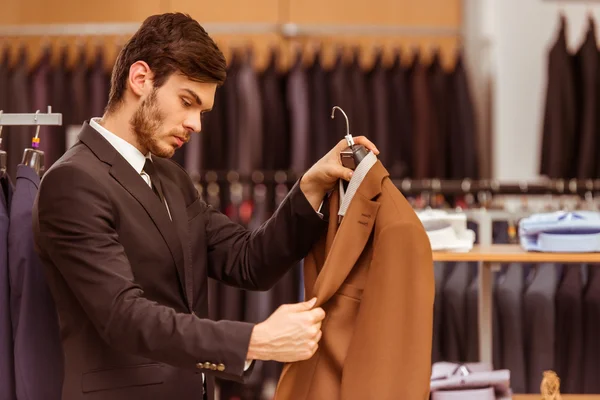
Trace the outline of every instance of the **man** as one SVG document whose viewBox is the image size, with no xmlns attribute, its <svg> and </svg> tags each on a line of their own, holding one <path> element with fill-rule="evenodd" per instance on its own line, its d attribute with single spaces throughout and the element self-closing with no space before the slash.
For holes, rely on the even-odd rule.
<svg viewBox="0 0 600 400">
<path fill-rule="evenodd" d="M 252 360 L 298 361 L 311 357 L 317 348 L 324 311 L 313 307 L 314 301 L 282 306 L 265 321 L 256 325 L 242 322 L 208 320 L 207 276 L 248 290 L 267 290 L 308 252 L 327 226 L 318 210 L 326 194 L 339 179 L 349 179 L 351 171 L 342 167 L 338 155 L 345 145 L 342 141 L 302 176 L 273 217 L 256 231 L 247 231 L 204 203 L 184 170 L 168 158 L 196 132 L 201 131 L 201 114 L 212 109 L 215 92 L 225 79 L 226 64 L 221 52 L 199 24 L 184 14 L 168 14 L 149 17 L 121 51 L 113 71 L 109 100 L 104 117 L 85 123 L 77 143 L 49 169 L 42 180 L 33 213 L 36 249 L 44 264 L 59 315 L 65 359 L 63 399 L 179 399 L 212 398 L 214 377 L 244 382 L 252 370 Z M 359 136 L 356 141 L 379 153 L 370 141 Z"/>
</svg>

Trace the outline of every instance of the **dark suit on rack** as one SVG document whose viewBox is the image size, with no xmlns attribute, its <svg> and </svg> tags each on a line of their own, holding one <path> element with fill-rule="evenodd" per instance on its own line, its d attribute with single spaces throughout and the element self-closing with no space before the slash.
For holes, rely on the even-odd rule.
<svg viewBox="0 0 600 400">
<path fill-rule="evenodd" d="M 546 100 L 543 124 L 543 131 L 540 173 L 551 178 L 568 178 L 569 166 L 571 161 L 570 157 L 573 153 L 576 130 L 575 86 L 573 64 L 573 60 L 566 43 L 566 20 L 562 15 L 560 29 L 555 43 L 549 52 L 548 73 L 548 82 L 546 92 Z"/>
<path fill-rule="evenodd" d="M 30 83 L 28 71 L 28 57 L 26 48 L 21 48 L 19 52 L 19 58 L 17 64 L 14 65 L 9 80 L 10 99 L 8 103 L 8 110 L 4 110 L 5 112 L 18 113 L 31 113 L 31 98 Z M 24 149 L 31 146 L 31 140 L 35 133 L 35 129 L 30 126 L 12 126 L 5 127 L 2 133 L 4 148 L 6 150 L 8 160 L 7 169 L 13 180 L 16 176 L 16 168 L 22 159 Z"/>
<path fill-rule="evenodd" d="M 555 361 L 556 371 L 561 380 L 561 393 L 583 393 L 583 354 L 584 350 L 583 343 L 584 339 L 583 328 L 583 288 L 582 265 L 563 265 L 563 276 L 556 293 L 556 338 L 555 342 L 556 350 Z"/>
<path fill-rule="evenodd" d="M 589 265 L 589 274 L 587 287 L 585 289 L 583 301 L 584 323 L 584 336 L 583 347 L 585 350 L 583 354 L 583 393 L 588 394 L 596 394 L 600 393 L 600 379 L 597 378 L 600 374 L 600 342 L 597 337 L 600 337 L 600 265 L 596 264 Z"/>
<path fill-rule="evenodd" d="M 598 106 L 600 59 L 596 39 L 596 32 L 594 19 L 589 19 L 590 25 L 584 42 L 575 56 L 577 84 L 579 117 L 577 121 L 577 138 L 579 146 L 575 148 L 577 155 L 578 165 L 573 165 L 576 170 L 576 178 L 581 179 L 593 179 L 597 177 L 596 173 L 600 164 L 596 161 L 600 142 L 597 137 L 600 133 L 600 127 L 597 114 Z"/>
<path fill-rule="evenodd" d="M 311 146 L 311 163 L 316 162 L 322 155 L 328 153 L 330 138 L 330 133 L 332 128 L 330 116 L 331 109 L 334 105 L 330 99 L 331 97 L 327 85 L 327 73 L 324 69 L 322 63 L 322 52 L 316 51 L 314 62 L 309 71 L 310 101 L 311 113 L 310 117 L 311 129 Z"/>
<path fill-rule="evenodd" d="M 348 70 L 349 74 L 349 84 L 352 95 L 352 114 L 349 118 L 351 125 L 351 132 L 353 136 L 366 135 L 373 135 L 377 129 L 377 124 L 383 125 L 372 119 L 379 114 L 373 114 L 369 109 L 369 103 L 373 100 L 369 98 L 369 92 L 367 84 L 367 77 L 361 65 L 360 58 L 360 47 L 353 48 L 353 58 Z M 378 92 L 382 92 L 386 91 L 386 82 L 384 79 L 383 84 L 383 88 L 377 87 Z M 386 98 L 378 101 L 383 101 L 384 106 L 387 106 Z M 387 109 L 383 111 L 387 116 Z"/>
<path fill-rule="evenodd" d="M 49 92 L 50 98 L 50 102 L 53 112 L 62 113 L 63 125 L 53 126 L 47 127 L 49 132 L 46 144 L 45 161 L 47 168 L 53 164 L 66 150 L 66 127 L 71 119 L 72 112 L 67 87 L 69 81 L 68 52 L 68 47 L 66 46 L 61 49 L 59 57 L 59 62 L 52 66 L 50 81 L 50 88 Z"/>
<path fill-rule="evenodd" d="M 14 363 L 14 358 L 13 351 L 14 347 L 10 307 L 10 299 L 8 259 L 8 251 L 7 247 L 8 243 L 10 209 L 12 201 L 13 187 L 9 176 L 4 173 L 0 180 L 0 293 L 0 389 L 0 400 L 12 400 L 16 398 L 15 386 Z"/>
<path fill-rule="evenodd" d="M 56 310 L 46 279 L 41 261 L 35 252 L 32 228 L 32 211 L 40 180 L 34 170 L 24 165 L 18 165 L 14 196 L 10 212 L 10 224 L 8 246 L 9 255 L 10 303 L 14 343 L 15 376 L 17 398 L 27 400 L 47 399 L 52 400 L 60 400 L 63 375 L 63 357 Z"/>
<path fill-rule="evenodd" d="M 267 170 L 273 170 L 286 169 L 289 167 L 290 155 L 290 143 L 287 126 L 288 126 L 287 110 L 282 88 L 282 75 L 278 72 L 279 54 L 276 50 L 272 50 L 270 56 L 270 60 L 268 65 L 261 75 L 260 80 L 262 107 L 262 119 L 264 127 L 264 133 L 262 147 L 262 154 L 263 168 Z"/>
<path fill-rule="evenodd" d="M 393 150 L 389 146 L 390 139 L 389 124 L 389 105 L 388 101 L 389 79 L 386 68 L 383 63 L 383 55 L 381 51 L 375 55 L 375 63 L 368 76 L 369 88 L 369 96 L 370 114 L 372 117 L 372 124 L 371 131 L 361 134 L 372 135 L 380 148 L 388 150 L 382 152 L 378 157 L 384 165 L 391 164 Z"/>
<path fill-rule="evenodd" d="M 558 283 L 557 265 L 548 263 L 536 266 L 524 295 L 523 299 L 525 328 L 526 335 L 525 346 L 527 364 L 527 393 L 538 393 L 543 372 L 555 368 L 554 362 L 555 358 L 555 296 Z"/>
<path fill-rule="evenodd" d="M 451 144 L 450 149 L 452 172 L 449 178 L 456 179 L 462 179 L 466 178 L 475 179 L 479 179 L 477 148 L 477 137 L 475 125 L 475 118 L 473 105 L 465 67 L 462 55 L 458 53 L 455 67 L 450 77 L 450 99 L 449 103 L 452 107 L 450 113 L 450 130 L 449 135 Z"/>
<path fill-rule="evenodd" d="M 510 264 L 504 273 L 498 281 L 495 292 L 495 301 L 498 310 L 501 329 L 502 358 L 500 363 L 495 363 L 496 368 L 505 368 L 511 370 L 511 387 L 514 393 L 526 393 L 527 385 L 526 362 L 524 344 L 523 313 L 523 295 L 525 286 L 523 268 L 522 264 Z"/>
<path fill-rule="evenodd" d="M 31 93 L 32 107 L 33 111 L 38 110 L 43 113 L 47 113 L 47 108 L 50 103 L 50 95 L 49 90 L 51 67 L 51 52 L 49 47 L 46 47 L 43 51 L 42 55 L 39 61 L 31 75 L 30 79 L 32 83 L 30 87 L 32 91 Z M 41 126 L 39 131 L 40 145 L 39 149 L 45 153 L 47 153 L 51 146 L 48 126 Z M 47 168 L 51 165 L 45 161 L 45 167 Z"/>
<path fill-rule="evenodd" d="M 348 117 L 350 124 L 350 131 L 353 132 L 353 110 L 352 91 L 350 87 L 350 83 L 349 70 L 345 62 L 342 48 L 338 48 L 335 57 L 335 61 L 332 69 L 327 72 L 327 77 L 329 85 L 329 98 L 330 102 L 327 112 L 330 114 L 333 106 L 338 106 L 343 109 Z M 327 148 L 331 148 L 342 139 L 343 139 L 347 132 L 346 121 L 341 113 L 336 111 L 335 119 L 330 121 L 328 125 L 329 128 Z"/>
<path fill-rule="evenodd" d="M 450 138 L 448 134 L 449 128 L 449 99 L 448 76 L 444 70 L 441 62 L 439 49 L 437 49 L 433 56 L 433 60 L 428 68 L 428 76 L 432 105 L 437 121 L 437 127 L 430 145 L 435 154 L 434 171 L 435 178 L 444 179 L 449 178 L 449 167 L 450 147 L 449 149 Z"/>
<path fill-rule="evenodd" d="M 434 165 L 436 154 L 434 154 L 431 144 L 436 140 L 437 126 L 437 117 L 434 113 L 434 111 L 426 68 L 421 62 L 420 55 L 417 53 L 413 62 L 411 77 L 411 116 L 413 132 L 413 171 L 415 179 L 423 179 L 435 177 L 435 170 Z"/>
<path fill-rule="evenodd" d="M 389 91 L 389 112 L 390 150 L 392 153 L 392 163 L 388 168 L 392 177 L 407 177 L 412 176 L 412 125 L 410 107 L 409 90 L 406 70 L 401 63 L 400 51 L 398 49 L 395 54 L 393 63 L 389 74 L 391 87 Z"/>
<path fill-rule="evenodd" d="M 238 171 L 243 174 L 251 174 L 253 171 L 262 167 L 263 119 L 259 82 L 253 65 L 254 59 L 252 50 L 248 47 L 246 57 L 238 72 L 238 97 L 239 101 L 238 118 L 243 123 L 238 126 L 239 131 L 238 136 Z"/>
<path fill-rule="evenodd" d="M 443 335 L 442 344 L 444 351 L 445 361 L 456 362 L 464 362 L 467 358 L 467 348 L 468 344 L 467 333 L 467 290 L 473 277 L 471 269 L 468 263 L 462 262 L 453 262 L 445 264 L 449 270 L 443 290 L 443 296 L 442 327 Z"/>
<path fill-rule="evenodd" d="M 300 173 L 306 169 L 309 156 L 309 142 L 310 138 L 309 125 L 310 114 L 309 111 L 309 92 L 307 72 L 305 67 L 302 62 L 302 54 L 299 53 L 295 55 L 294 63 L 289 73 L 287 83 L 287 106 L 290 113 L 291 162 L 290 169 L 296 173 Z"/>
<path fill-rule="evenodd" d="M 173 221 L 169 217 L 165 207 L 139 174 L 98 132 L 86 123 L 76 144 L 45 174 L 33 212 L 34 229 L 37 249 L 44 263 L 60 317 L 65 358 L 64 399 L 126 400 L 141 399 L 199 399 L 203 389 L 203 373 L 206 378 L 208 397 L 213 399 L 213 377 L 242 381 L 247 378 L 244 368 L 253 323 L 207 320 L 207 276 L 248 289 L 268 289 L 293 265 L 309 251 L 326 227 L 326 222 L 316 214 L 297 184 L 264 229 L 256 235 L 234 223 L 198 198 L 196 190 L 185 171 L 170 160 L 152 157 Z"/>
</svg>

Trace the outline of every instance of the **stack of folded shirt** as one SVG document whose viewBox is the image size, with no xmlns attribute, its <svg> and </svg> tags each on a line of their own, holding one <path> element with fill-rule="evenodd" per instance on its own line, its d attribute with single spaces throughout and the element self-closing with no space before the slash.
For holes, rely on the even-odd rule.
<svg viewBox="0 0 600 400">
<path fill-rule="evenodd" d="M 432 250 L 437 251 L 442 250 L 460 252 L 467 252 L 471 250 L 475 241 L 475 232 L 467 228 L 467 222 L 466 215 L 461 213 L 451 213 L 441 210 L 427 210 L 417 212 L 430 240 Z"/>
<path fill-rule="evenodd" d="M 534 214 L 521 220 L 519 224 L 519 236 L 521 245 L 524 249 L 529 251 L 552 252 L 600 252 L 600 213 L 593 211 L 575 211 L 571 212 L 559 211 L 555 212 Z"/>
</svg>

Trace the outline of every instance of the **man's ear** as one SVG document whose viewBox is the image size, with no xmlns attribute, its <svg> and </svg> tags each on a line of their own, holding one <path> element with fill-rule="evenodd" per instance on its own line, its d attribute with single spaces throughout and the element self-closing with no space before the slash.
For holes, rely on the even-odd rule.
<svg viewBox="0 0 600 400">
<path fill-rule="evenodd" d="M 128 82 L 129 86 L 134 94 L 139 97 L 143 97 L 151 92 L 153 87 L 153 83 L 152 81 L 153 75 L 148 64 L 143 61 L 137 61 L 131 65 L 129 71 Z"/>
</svg>

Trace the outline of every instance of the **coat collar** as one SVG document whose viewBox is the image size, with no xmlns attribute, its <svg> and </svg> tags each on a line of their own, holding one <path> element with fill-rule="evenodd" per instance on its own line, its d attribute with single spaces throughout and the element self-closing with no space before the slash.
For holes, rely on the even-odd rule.
<svg viewBox="0 0 600 400">
<path fill-rule="evenodd" d="M 191 272 L 191 255 L 189 246 L 181 246 L 189 239 L 187 233 L 187 221 L 185 199 L 175 184 L 166 179 L 162 180 L 166 200 L 173 219 L 172 222 L 165 206 L 154 193 L 150 187 L 128 161 L 116 150 L 114 146 L 85 121 L 79 137 L 80 141 L 92 151 L 100 161 L 110 165 L 109 173 L 117 182 L 135 198 L 146 211 L 163 238 L 169 249 L 178 272 L 179 280 L 189 308 L 193 305 L 192 281 Z M 165 161 L 154 155 L 153 160 L 156 166 L 159 176 L 165 176 Z"/>
<path fill-rule="evenodd" d="M 380 204 L 377 199 L 382 190 L 383 180 L 390 175 L 378 160 L 370 169 L 358 189 L 347 210 L 346 214 L 339 225 L 337 218 L 329 218 L 329 225 L 325 241 L 325 247 L 324 251 L 325 259 L 323 264 L 316 260 L 315 266 L 322 265 L 321 271 L 307 271 L 307 277 L 313 277 L 307 281 L 307 287 L 312 289 L 311 297 L 317 297 L 317 307 L 328 301 L 343 283 L 352 269 L 365 248 L 373 230 Z M 330 215 L 337 215 L 339 208 L 339 189 L 335 188 L 329 201 Z"/>
</svg>

